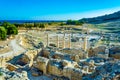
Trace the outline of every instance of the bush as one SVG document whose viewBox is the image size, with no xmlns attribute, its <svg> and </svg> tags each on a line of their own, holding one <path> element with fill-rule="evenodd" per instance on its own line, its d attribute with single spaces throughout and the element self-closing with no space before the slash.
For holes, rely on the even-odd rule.
<svg viewBox="0 0 120 80">
<path fill-rule="evenodd" d="M 3 75 L 0 71 L 0 76 L 2 76 Z"/>
<path fill-rule="evenodd" d="M 16 27 L 14 26 L 9 26 L 7 29 L 7 33 L 8 35 L 12 35 L 13 34 L 14 35 L 18 34 L 18 31 Z"/>
<path fill-rule="evenodd" d="M 7 35 L 7 32 L 5 28 L 4 27 L 0 27 L 0 38 L 1 40 L 5 40 Z"/>
<path fill-rule="evenodd" d="M 1 22 L 0 31 L 0 40 L 5 40 L 8 34 L 9 35 L 14 35 L 18 34 L 18 30 L 16 26 L 13 24 L 8 23 L 10 22 L 3 22 L 2 24 Z"/>
</svg>

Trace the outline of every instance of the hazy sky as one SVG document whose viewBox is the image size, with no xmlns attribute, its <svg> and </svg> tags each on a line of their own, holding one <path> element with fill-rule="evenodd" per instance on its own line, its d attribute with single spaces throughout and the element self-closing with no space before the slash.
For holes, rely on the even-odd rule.
<svg viewBox="0 0 120 80">
<path fill-rule="evenodd" d="M 112 13 L 117 11 L 120 10 L 120 0 L 0 0 L 0 19 L 24 19 L 24 20 L 28 19 L 47 20 L 61 20 L 74 19 L 78 19 L 86 17 L 100 16 L 100 15 Z"/>
</svg>

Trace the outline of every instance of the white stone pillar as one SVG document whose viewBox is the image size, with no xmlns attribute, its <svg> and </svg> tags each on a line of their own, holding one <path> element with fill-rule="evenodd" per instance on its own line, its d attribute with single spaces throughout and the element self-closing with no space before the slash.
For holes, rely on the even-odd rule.
<svg viewBox="0 0 120 80">
<path fill-rule="evenodd" d="M 59 49 L 59 36 L 57 34 L 57 46 Z"/>
<path fill-rule="evenodd" d="M 71 35 L 69 35 L 69 48 L 71 48 Z"/>
<path fill-rule="evenodd" d="M 47 33 L 47 46 L 49 46 L 49 35 Z"/>
<path fill-rule="evenodd" d="M 63 35 L 63 42 L 62 40 L 63 44 L 63 50 L 65 47 L 65 32 Z"/>
<path fill-rule="evenodd" d="M 87 39 L 87 35 L 84 39 L 84 43 L 83 47 L 84 51 L 87 51 L 88 42 Z"/>
</svg>

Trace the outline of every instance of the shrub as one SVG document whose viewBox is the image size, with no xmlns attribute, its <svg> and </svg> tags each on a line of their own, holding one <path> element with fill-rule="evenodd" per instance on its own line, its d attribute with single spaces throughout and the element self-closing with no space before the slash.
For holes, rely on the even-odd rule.
<svg viewBox="0 0 120 80">
<path fill-rule="evenodd" d="M 4 27 L 0 27 L 0 38 L 1 40 L 5 40 L 7 35 L 7 32 L 5 28 Z"/>
</svg>

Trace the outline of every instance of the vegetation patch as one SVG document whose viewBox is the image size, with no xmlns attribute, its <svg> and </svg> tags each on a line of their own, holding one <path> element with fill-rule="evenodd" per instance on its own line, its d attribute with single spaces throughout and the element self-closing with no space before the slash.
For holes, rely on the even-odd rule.
<svg viewBox="0 0 120 80">
<path fill-rule="evenodd" d="M 0 76 L 2 76 L 4 74 L 0 72 Z"/>
<path fill-rule="evenodd" d="M 6 36 L 13 35 L 17 35 L 18 34 L 18 30 L 16 26 L 13 24 L 11 24 L 7 22 L 4 22 L 0 24 L 0 40 L 4 40 L 8 37 Z"/>
</svg>

